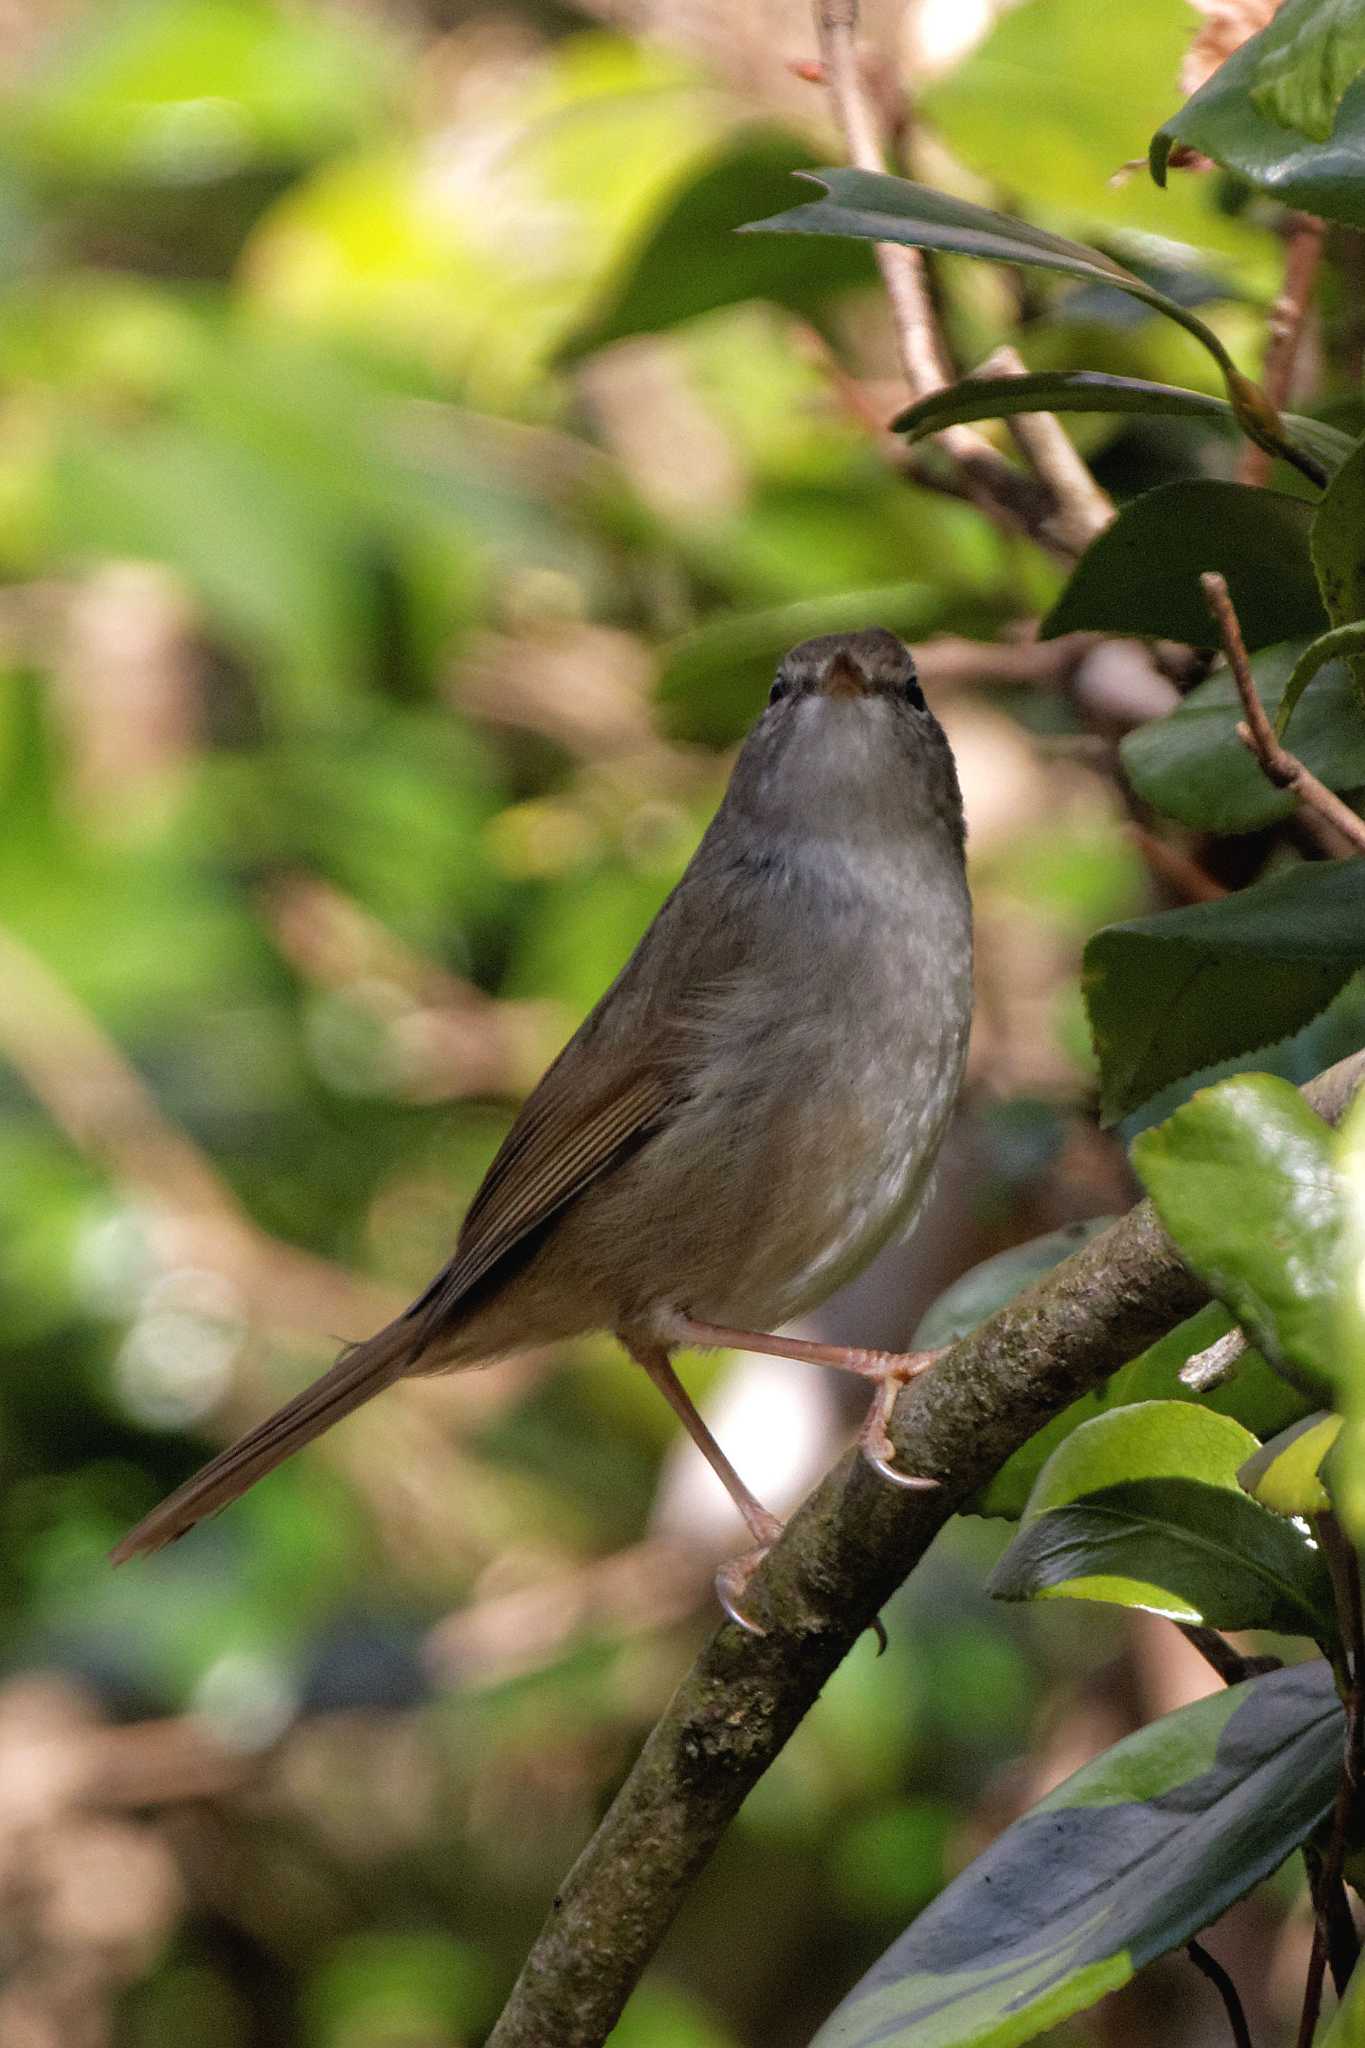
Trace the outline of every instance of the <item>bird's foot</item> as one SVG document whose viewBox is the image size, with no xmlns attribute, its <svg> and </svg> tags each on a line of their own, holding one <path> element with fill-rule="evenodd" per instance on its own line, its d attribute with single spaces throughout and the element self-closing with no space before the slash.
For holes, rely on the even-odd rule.
<svg viewBox="0 0 1365 2048">
<path fill-rule="evenodd" d="M 877 1374 L 878 1384 L 858 1439 L 862 1457 L 885 1480 L 907 1490 L 933 1490 L 941 1484 L 938 1480 L 904 1471 L 895 1463 L 896 1449 L 889 1432 L 889 1420 L 896 1398 L 904 1386 L 930 1368 L 943 1354 L 942 1350 L 902 1354 L 863 1354 L 891 1361 Z"/>
<path fill-rule="evenodd" d="M 715 1576 L 715 1588 L 718 1601 L 729 1619 L 747 1633 L 761 1637 L 768 1632 L 746 1612 L 742 1603 L 750 1580 L 782 1532 L 784 1525 L 780 1519 L 761 1510 L 761 1520 L 751 1514 L 746 1516 L 752 1533 L 759 1538 L 756 1547 L 722 1566 Z"/>
</svg>

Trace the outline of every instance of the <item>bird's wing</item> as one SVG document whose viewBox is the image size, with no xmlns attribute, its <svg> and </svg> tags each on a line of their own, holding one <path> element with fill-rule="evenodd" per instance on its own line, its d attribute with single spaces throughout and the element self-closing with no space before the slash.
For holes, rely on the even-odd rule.
<svg viewBox="0 0 1365 2048">
<path fill-rule="evenodd" d="M 498 1264 L 612 1164 L 644 1140 L 666 1112 L 676 1093 L 676 1082 L 660 1067 L 621 1075 L 594 1100 L 585 1101 L 556 1064 L 527 1101 L 496 1156 L 466 1216 L 454 1256 L 407 1313 L 433 1330 Z"/>
</svg>

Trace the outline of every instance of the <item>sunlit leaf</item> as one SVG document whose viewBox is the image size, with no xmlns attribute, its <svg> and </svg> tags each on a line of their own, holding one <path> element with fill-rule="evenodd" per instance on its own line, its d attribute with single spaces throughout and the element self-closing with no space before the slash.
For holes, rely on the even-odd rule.
<svg viewBox="0 0 1365 2048">
<path fill-rule="evenodd" d="M 1305 1417 L 1261 1446 L 1240 1469 L 1239 1481 L 1252 1497 L 1278 1514 L 1290 1517 L 1307 1517 L 1329 1509 L 1331 1498 L 1320 1474 L 1323 1462 L 1340 1434 L 1342 1417 L 1320 1411 Z"/>
<path fill-rule="evenodd" d="M 1262 1073 L 1228 1079 L 1199 1092 L 1170 1117 L 1134 1140 L 1132 1158 L 1162 1219 L 1188 1261 L 1234 1314 L 1267 1358 L 1311 1391 L 1331 1392 L 1338 1370 L 1340 1269 L 1345 1213 L 1335 1135 L 1288 1082 Z"/>
<path fill-rule="evenodd" d="M 995 1568 L 988 1587 L 996 1597 L 1009 1600 L 1080 1598 L 1139 1608 L 1181 1620 L 1227 1628 L 1261 1627 L 1320 1634 L 1330 1626 L 1331 1592 L 1321 1557 L 1299 1530 L 1288 1526 L 1241 1490 L 1237 1473 L 1257 1449 L 1256 1438 L 1230 1418 L 1189 1403 L 1152 1401 L 1116 1409 L 1080 1425 L 1057 1449 L 1039 1474 L 1018 1533 Z"/>
</svg>

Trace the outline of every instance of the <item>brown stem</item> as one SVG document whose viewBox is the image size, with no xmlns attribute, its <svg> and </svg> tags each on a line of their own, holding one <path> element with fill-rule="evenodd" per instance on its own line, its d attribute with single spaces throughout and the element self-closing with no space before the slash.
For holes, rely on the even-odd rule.
<svg viewBox="0 0 1365 2048">
<path fill-rule="evenodd" d="M 1202 1625 L 1177 1623 L 1180 1632 L 1212 1668 L 1225 1685 L 1232 1685 L 1281 1667 L 1281 1660 L 1273 1656 L 1246 1658 L 1239 1652 L 1216 1630 Z"/>
<path fill-rule="evenodd" d="M 1216 572 L 1207 572 L 1200 579 L 1210 610 L 1219 625 L 1223 646 L 1247 717 L 1237 728 L 1238 738 L 1256 757 L 1267 779 L 1277 787 L 1290 791 L 1308 815 L 1330 828 L 1356 852 L 1365 852 L 1365 823 L 1278 740 L 1258 694 L 1236 612 L 1225 578 Z M 1341 851 L 1333 844 L 1330 851 Z"/>
<path fill-rule="evenodd" d="M 1268 341 L 1262 373 L 1262 391 L 1278 413 L 1287 404 L 1291 393 L 1296 360 L 1323 251 L 1325 224 L 1321 219 L 1305 213 L 1293 213 L 1286 223 L 1284 281 L 1268 317 Z M 1269 477 L 1273 458 L 1268 451 L 1249 441 L 1239 459 L 1237 479 L 1244 484 L 1263 485 Z"/>
<path fill-rule="evenodd" d="M 1195 1939 L 1186 1944 L 1187 1955 L 1196 1968 L 1213 1984 L 1223 2002 L 1237 2048 L 1251 2048 L 1251 2035 L 1243 2006 L 1234 1982 L 1227 1970 Z"/>
<path fill-rule="evenodd" d="M 601 2048 L 683 1900 L 745 1797 L 815 1702 L 830 1675 L 950 1518 L 1046 1421 L 1203 1303 L 1205 1293 L 1144 1202 L 956 1344 L 939 1365 L 910 1384 L 896 1402 L 891 1429 L 901 1463 L 942 1482 L 930 1493 L 887 1488 L 854 1452 L 843 1458 L 791 1520 L 750 1583 L 748 1599 L 767 1630 L 760 1639 L 722 1625 L 681 1684 L 596 1833 L 565 1880 L 487 2048 Z M 1336 1123 L 1365 1074 L 1363 1052 L 1331 1069 L 1304 1091 L 1318 1113 Z"/>
<path fill-rule="evenodd" d="M 1050 530 L 1060 508 L 1052 490 L 1011 468 L 985 438 L 969 427 L 958 425 L 942 429 L 935 439 L 955 462 L 980 508 L 1010 530 L 1026 532 L 1070 554 L 1078 551 Z M 942 389 L 951 380 L 920 252 L 897 242 L 872 245 L 890 308 L 900 363 L 912 401 Z M 821 55 L 821 70 L 851 166 L 874 173 L 886 170 L 882 140 L 857 59 L 858 0 L 815 0 L 815 21 Z"/>
</svg>

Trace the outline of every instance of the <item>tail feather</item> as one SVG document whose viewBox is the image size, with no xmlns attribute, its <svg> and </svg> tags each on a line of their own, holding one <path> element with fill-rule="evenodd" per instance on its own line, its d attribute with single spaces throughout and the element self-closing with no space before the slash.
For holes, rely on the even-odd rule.
<svg viewBox="0 0 1365 2048">
<path fill-rule="evenodd" d="M 301 1447 L 405 1374 L 424 1348 L 425 1334 L 413 1320 L 404 1315 L 365 1341 L 347 1350 L 327 1373 L 213 1459 L 163 1501 L 125 1536 L 109 1554 L 115 1566 L 141 1554 L 150 1554 L 184 1534 L 199 1521 L 226 1506 Z"/>
</svg>

